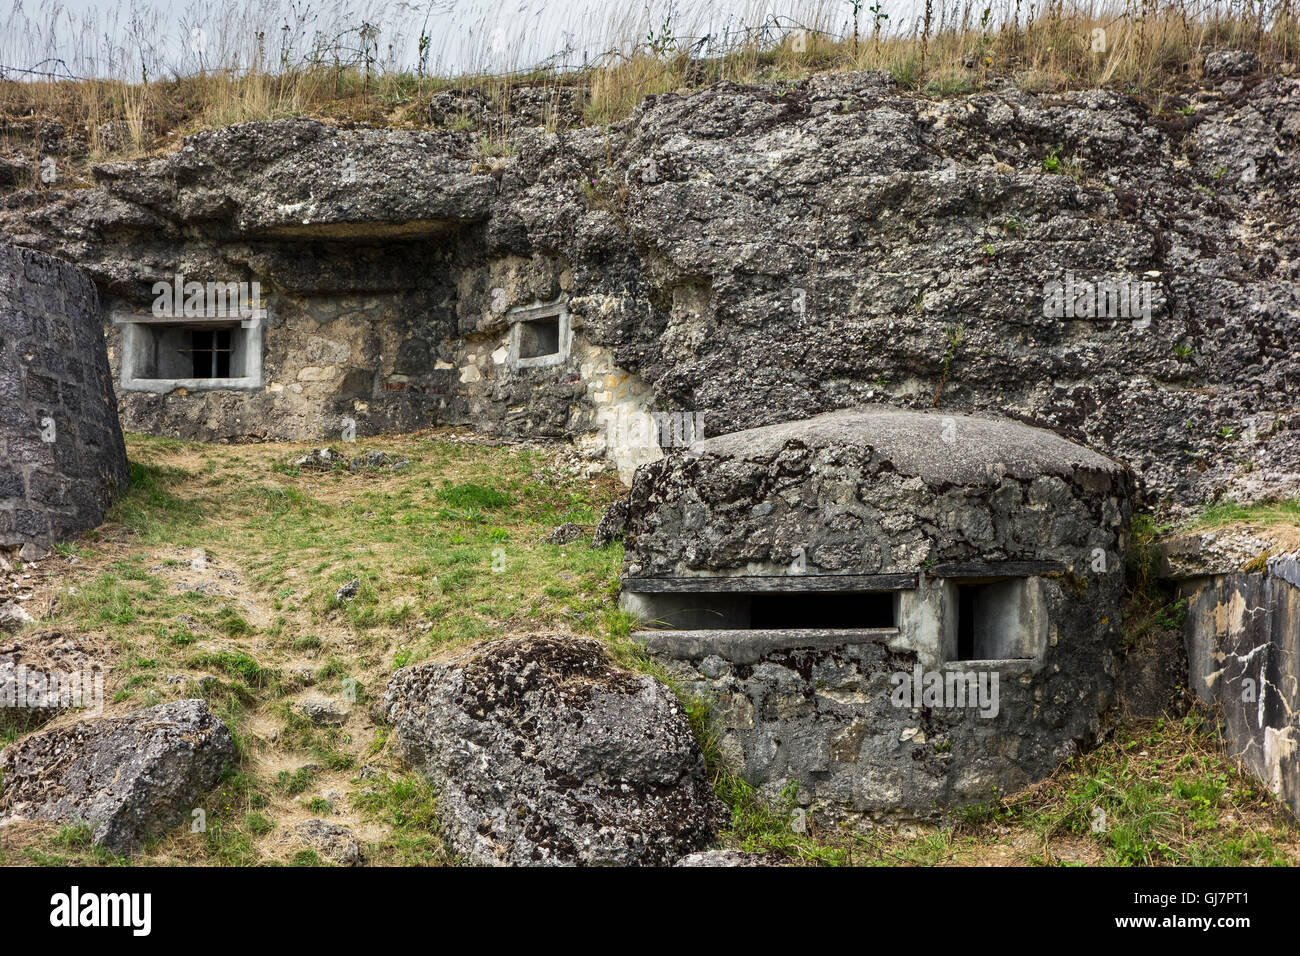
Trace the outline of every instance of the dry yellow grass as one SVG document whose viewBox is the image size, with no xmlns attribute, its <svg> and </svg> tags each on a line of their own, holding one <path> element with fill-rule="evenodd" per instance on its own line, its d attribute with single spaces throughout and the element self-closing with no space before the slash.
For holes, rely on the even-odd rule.
<svg viewBox="0 0 1300 956">
<path fill-rule="evenodd" d="M 484 72 L 432 77 L 420 63 L 414 70 L 319 55 L 274 63 L 264 50 L 266 30 L 259 30 L 255 55 L 186 75 L 132 82 L 122 77 L 80 80 L 0 81 L 0 119 L 15 123 L 13 136 L 0 128 L 0 144 L 15 152 L 30 148 L 30 122 L 56 121 L 73 130 L 86 129 L 91 161 L 142 154 L 163 147 L 178 134 L 240 122 L 304 115 L 399 126 L 424 125 L 423 106 L 433 92 L 454 86 L 486 89 L 497 103 L 507 103 L 512 88 L 523 85 L 577 86 L 584 90 L 587 121 L 602 124 L 627 116 L 646 95 L 718 82 L 794 81 L 816 72 L 882 69 L 891 72 L 903 87 L 925 95 L 950 95 L 977 89 L 992 76 L 1003 76 L 1024 87 L 1041 91 L 1110 86 L 1145 95 L 1197 79 L 1205 51 L 1228 46 L 1257 51 L 1266 69 L 1290 69 L 1300 32 L 1289 0 L 1232 8 L 1232 14 L 1214 15 L 1183 0 L 1104 6 L 1004 2 L 1002 8 L 931 4 L 928 30 L 923 19 L 906 31 L 876 33 L 865 3 L 857 36 L 824 7 L 817 7 L 802 24 L 791 17 L 739 35 L 723 53 L 705 58 L 694 55 L 690 40 L 661 35 L 628 40 L 626 23 L 613 24 L 608 53 L 580 71 L 542 67 L 502 76 Z M 236 49 L 239 37 L 220 37 L 219 49 Z M 121 124 L 110 138 L 107 124 Z"/>
</svg>

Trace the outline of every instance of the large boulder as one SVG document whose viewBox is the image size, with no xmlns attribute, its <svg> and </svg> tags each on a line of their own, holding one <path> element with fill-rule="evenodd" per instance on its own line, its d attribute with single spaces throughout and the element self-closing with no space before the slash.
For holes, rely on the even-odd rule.
<svg viewBox="0 0 1300 956">
<path fill-rule="evenodd" d="M 448 841 L 467 861 L 481 865 L 664 865 L 710 844 L 723 810 L 712 792 L 701 752 L 677 699 L 661 681 L 616 667 L 596 640 L 541 634 L 488 642 L 449 660 L 399 670 L 388 686 L 383 702 L 404 758 L 441 789 L 439 808 Z"/>
<path fill-rule="evenodd" d="M 71 823 L 85 822 L 93 827 L 93 843 L 120 854 L 129 854 L 143 841 L 189 818 L 204 792 L 213 787 L 237 753 L 231 733 L 203 699 L 170 702 L 121 717 L 98 720 L 36 734 L 0 752 L 0 816 Z"/>
</svg>

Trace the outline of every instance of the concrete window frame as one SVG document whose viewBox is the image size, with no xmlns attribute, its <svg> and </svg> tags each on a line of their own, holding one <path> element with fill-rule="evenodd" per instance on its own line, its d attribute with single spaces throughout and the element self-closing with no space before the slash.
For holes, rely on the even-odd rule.
<svg viewBox="0 0 1300 956">
<path fill-rule="evenodd" d="M 120 388 L 125 391 L 165 393 L 181 388 L 191 391 L 229 390 L 234 391 L 254 391 L 264 388 L 263 363 L 264 312 L 258 309 L 256 314 L 237 317 L 156 317 L 149 313 L 114 313 L 112 321 L 119 328 Z M 242 375 L 227 377 L 160 376 L 156 374 L 160 340 L 174 331 L 205 328 L 232 330 L 232 360 L 241 366 Z"/>
<path fill-rule="evenodd" d="M 509 313 L 510 330 L 507 357 L 508 366 L 513 370 L 558 366 L 569 359 L 572 341 L 572 326 L 566 298 L 549 303 L 538 303 L 514 309 Z M 530 354 L 537 343 L 530 341 L 530 325 L 551 324 L 553 319 L 555 327 L 555 349 L 538 354 Z"/>
<path fill-rule="evenodd" d="M 942 584 L 945 613 L 943 617 L 942 658 L 945 665 L 963 665 L 985 663 L 1035 662 L 1042 659 L 1048 640 L 1048 615 L 1041 577 L 1034 575 L 947 578 Z M 975 599 L 964 609 L 970 616 L 972 646 L 965 657 L 959 650 L 960 632 L 963 622 L 962 591 Z"/>
</svg>

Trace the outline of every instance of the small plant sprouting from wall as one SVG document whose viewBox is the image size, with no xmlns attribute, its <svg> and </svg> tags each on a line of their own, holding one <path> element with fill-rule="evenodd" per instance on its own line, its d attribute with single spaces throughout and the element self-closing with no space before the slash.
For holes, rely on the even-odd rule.
<svg viewBox="0 0 1300 956">
<path fill-rule="evenodd" d="M 1045 171 L 1052 174 L 1056 174 L 1060 171 L 1061 161 L 1059 156 L 1062 144 L 1058 144 L 1050 150 L 1043 161 L 1043 167 Z"/>
<path fill-rule="evenodd" d="M 937 407 L 942 391 L 948 379 L 951 367 L 964 341 L 965 328 L 964 323 L 945 327 L 946 348 L 942 359 L 940 379 L 932 401 L 932 407 Z"/>
<path fill-rule="evenodd" d="M 953 360 L 964 339 L 964 323 L 956 326 L 951 326 L 946 329 L 946 336 L 948 345 L 943 362 L 943 371 L 946 376 Z"/>
<path fill-rule="evenodd" d="M 1159 580 L 1161 557 L 1156 543 L 1159 539 L 1173 529 L 1173 525 L 1145 512 L 1133 515 L 1130 530 L 1130 541 L 1126 564 L 1126 596 L 1123 626 L 1123 639 L 1125 648 L 1132 648 L 1153 630 L 1181 630 L 1186 612 L 1186 602 L 1176 597 L 1168 587 Z"/>
<path fill-rule="evenodd" d="M 617 212 L 629 194 L 625 185 L 612 183 L 604 176 L 584 177 L 582 184 L 583 194 L 588 208 L 595 210 L 603 210 L 611 212 Z"/>
</svg>

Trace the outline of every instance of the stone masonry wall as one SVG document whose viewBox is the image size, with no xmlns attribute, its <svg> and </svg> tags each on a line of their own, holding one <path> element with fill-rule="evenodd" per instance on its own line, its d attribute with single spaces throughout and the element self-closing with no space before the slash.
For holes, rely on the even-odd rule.
<svg viewBox="0 0 1300 956">
<path fill-rule="evenodd" d="M 101 522 L 113 495 L 127 488 L 129 474 L 106 355 L 97 292 L 89 279 L 71 264 L 37 252 L 0 245 L 0 546 L 26 546 L 29 554 Z"/>
</svg>

